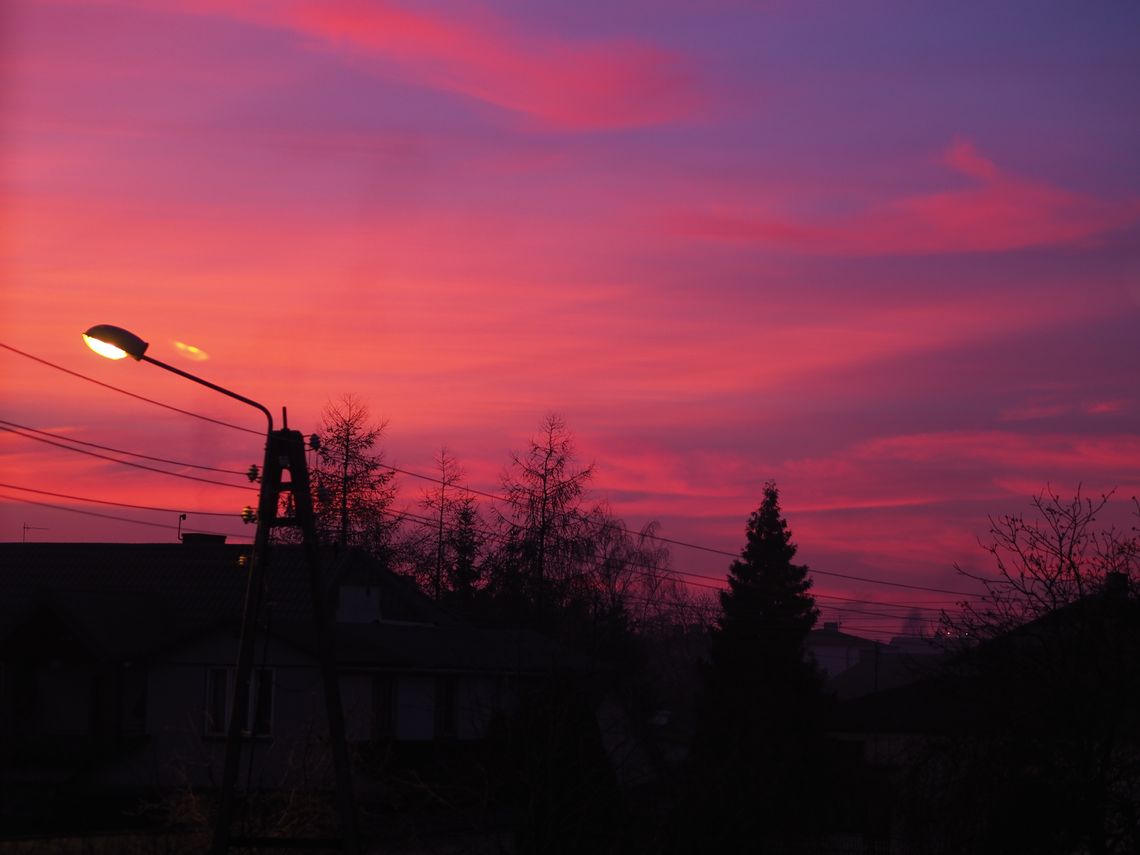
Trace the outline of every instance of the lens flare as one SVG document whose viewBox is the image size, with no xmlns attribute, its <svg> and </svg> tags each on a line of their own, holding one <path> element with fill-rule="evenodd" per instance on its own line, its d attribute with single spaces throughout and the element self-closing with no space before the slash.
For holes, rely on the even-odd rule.
<svg viewBox="0 0 1140 855">
<path fill-rule="evenodd" d="M 174 346 L 184 356 L 193 361 L 206 361 L 211 357 L 203 350 L 195 346 L 179 341 L 175 341 Z"/>
</svg>

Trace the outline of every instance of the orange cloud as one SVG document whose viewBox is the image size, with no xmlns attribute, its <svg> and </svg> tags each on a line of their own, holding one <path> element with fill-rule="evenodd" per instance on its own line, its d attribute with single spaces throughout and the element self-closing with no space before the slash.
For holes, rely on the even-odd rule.
<svg viewBox="0 0 1140 855">
<path fill-rule="evenodd" d="M 736 214 L 702 213 L 672 218 L 670 225 L 674 231 L 695 237 L 769 244 L 794 251 L 856 255 L 912 255 L 1001 251 L 1076 243 L 1124 227 L 1140 219 L 1140 200 L 1112 201 L 1076 194 L 1050 185 L 1003 173 L 968 141 L 958 139 L 944 153 L 942 162 L 977 183 L 968 187 L 908 197 L 869 207 L 855 216 L 818 223 L 787 220 L 776 214 Z"/>
</svg>

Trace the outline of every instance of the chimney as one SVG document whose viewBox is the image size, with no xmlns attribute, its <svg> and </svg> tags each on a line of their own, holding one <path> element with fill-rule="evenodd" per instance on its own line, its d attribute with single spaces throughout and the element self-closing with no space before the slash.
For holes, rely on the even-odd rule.
<svg viewBox="0 0 1140 855">
<path fill-rule="evenodd" d="M 825 622 L 822 629 L 827 632 L 839 633 L 839 622 Z"/>
</svg>

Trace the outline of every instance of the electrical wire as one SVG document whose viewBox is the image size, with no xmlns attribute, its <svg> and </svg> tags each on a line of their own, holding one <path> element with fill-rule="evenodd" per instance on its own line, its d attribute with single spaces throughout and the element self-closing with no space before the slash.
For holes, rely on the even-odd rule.
<svg viewBox="0 0 1140 855">
<path fill-rule="evenodd" d="M 236 470 L 221 468 L 151 456 L 69 437 L 65 435 L 26 426 L 6 420 L 0 418 L 0 426 L 4 425 L 66 442 L 73 443 L 142 459 L 174 465 L 227 474 L 246 476 L 246 472 Z"/>
<path fill-rule="evenodd" d="M 31 499 L 11 496 L 0 494 L 0 499 L 25 504 L 29 504 L 52 509 L 126 523 L 170 530 L 177 530 L 178 526 L 167 524 L 157 523 L 123 517 L 43 502 L 36 501 Z M 239 538 L 247 538 L 252 536 L 243 534 L 233 534 L 195 529 L 183 528 L 182 532 L 208 534 Z"/>
<path fill-rule="evenodd" d="M 671 579 L 686 586 L 710 590 L 720 593 L 728 591 L 724 585 L 713 583 L 708 575 L 646 565 L 628 556 L 619 559 L 622 567 L 634 573 L 656 579 Z M 848 598 L 811 592 L 813 599 L 827 598 L 863 604 L 876 605 L 912 610 L 917 609 L 942 613 L 947 610 L 908 603 L 902 604 Z M 817 603 L 820 609 L 900 620 L 906 620 L 910 615 L 895 614 Z M 438 520 L 404 511 L 386 511 L 382 514 L 396 519 L 412 521 L 437 531 Z M 487 540 L 507 541 L 507 536 L 502 533 L 484 529 L 474 529 Z M 605 561 L 588 561 L 582 562 L 599 569 L 607 566 Z M 677 580 L 678 576 L 691 577 L 700 581 Z M 447 532 L 452 535 L 458 529 L 448 526 Z"/>
<path fill-rule="evenodd" d="M 903 605 L 895 603 L 864 598 L 854 598 L 835 595 L 815 594 L 816 597 L 823 597 L 834 600 L 859 604 L 876 605 L 895 607 L 904 607 Z M 942 611 L 941 606 L 932 605 L 935 601 L 926 601 L 922 604 L 906 603 L 905 607 L 925 611 L 931 611 L 938 612 Z M 957 605 L 960 601 L 955 600 L 953 601 L 942 601 L 943 604 L 948 604 Z"/>
<path fill-rule="evenodd" d="M 82 454 L 126 466 L 188 480 L 236 489 L 249 490 L 254 490 L 258 488 L 247 485 L 239 485 L 165 470 L 143 464 L 119 459 L 95 452 L 71 446 L 42 437 L 29 434 L 13 428 L 0 425 L 0 430 L 76 453 Z"/>
<path fill-rule="evenodd" d="M 601 527 L 613 525 L 619 531 L 637 537 L 643 537 L 664 543 L 732 558 L 739 559 L 740 555 L 734 552 L 704 545 L 669 538 L 654 534 L 639 532 L 602 520 L 595 520 L 577 513 L 568 512 L 561 515 L 584 523 Z M 972 598 L 983 598 L 984 594 L 896 582 L 811 568 L 812 575 L 832 577 L 872 584 Z M 441 479 L 395 466 L 381 463 L 381 467 L 397 473 L 438 484 L 445 484 Z M 513 506 L 518 505 L 507 497 L 469 487 L 459 488 L 467 493 L 480 496 Z"/>
<path fill-rule="evenodd" d="M 715 576 L 707 574 L 673 569 L 652 567 L 651 569 L 664 575 L 687 577 L 696 581 L 683 581 L 682 583 L 691 587 L 703 588 L 720 592 L 726 590 L 725 586 L 712 581 Z M 904 605 L 864 599 L 846 598 L 835 595 L 813 594 L 815 596 L 864 604 L 942 612 L 941 608 L 908 603 Z M 434 528 L 438 525 L 438 521 L 404 511 L 402 512 L 385 512 L 386 514 L 403 519 L 409 519 Z M 506 536 L 501 533 L 485 529 L 476 529 L 477 533 L 488 539 L 504 541 Z M 916 589 L 950 593 L 942 589 L 929 588 L 888 582 L 882 579 L 878 584 L 893 585 L 909 589 Z M 847 577 L 842 574 L 829 573 L 812 568 L 808 571 L 812 575 Z M 628 534 L 634 534 L 629 529 L 615 525 L 614 528 Z M 638 562 L 626 559 L 626 563 L 637 567 Z M 906 616 L 897 616 L 902 620 Z"/>
<path fill-rule="evenodd" d="M 75 377 L 121 394 L 185 415 L 221 426 L 260 436 L 265 436 L 263 432 L 227 422 L 173 406 L 95 379 L 28 353 L 5 343 L 0 341 L 0 347 L 24 357 Z"/>
<path fill-rule="evenodd" d="M 260 432 L 175 407 L 102 382 L 25 352 L 0 341 L 0 347 L 52 368 L 100 386 L 161 407 L 223 426 L 261 436 Z M 812 568 L 813 575 L 830 577 L 878 585 L 971 598 L 983 598 L 985 594 L 897 582 Z M 647 537 L 659 542 L 738 559 L 739 555 L 731 551 L 652 534 L 645 534 L 621 528 L 627 534 Z M 379 464 L 384 468 L 398 473 L 443 485 L 443 480 L 387 464 Z M 472 488 L 464 488 L 466 492 L 508 504 L 514 504 L 508 498 Z M 233 487 L 237 486 L 159 470 L 151 470 L 175 476 Z M 576 518 L 593 525 L 609 525 L 602 521 L 597 521 L 575 514 Z M 151 468 L 105 457 L 111 461 L 146 469 Z M 81 450 L 60 445 L 76 452 Z"/>
<path fill-rule="evenodd" d="M 13 489 L 61 498 L 142 510 L 172 513 L 182 513 L 177 509 L 148 506 L 94 499 L 15 485 L 0 482 L 0 488 Z M 11 496 L 0 496 L 9 500 L 132 524 L 175 530 L 175 526 L 104 514 Z M 817 602 L 817 607 L 824 610 L 871 617 L 905 620 L 907 616 L 847 607 L 835 606 Z M 386 515 L 408 520 L 435 528 L 438 521 L 413 514 L 385 510 Z M 707 615 L 719 613 L 719 609 L 713 604 L 704 605 L 687 601 L 676 601 L 675 605 L 695 608 Z M 643 576 L 649 575 L 645 569 L 627 557 L 620 562 L 633 573 Z M 671 602 L 666 598 L 651 601 L 647 598 L 630 597 L 627 593 L 623 598 L 635 602 L 641 600 L 650 605 L 662 605 Z M 722 592 L 724 587 L 705 581 L 701 583 L 682 583 L 687 585 Z M 660 580 L 680 572 L 664 568 L 651 568 L 661 574 L 652 578 Z M 209 512 L 197 511 L 201 515 L 235 517 L 235 513 Z M 888 606 L 900 608 L 917 608 L 909 604 L 881 603 Z M 502 539 L 502 534 L 484 531 L 488 539 Z M 596 568 L 604 568 L 605 562 L 585 562 Z M 832 595 L 812 593 L 813 599 L 828 598 Z M 684 574 L 705 580 L 700 574 Z M 228 534 L 233 537 L 249 537 L 241 534 Z M 832 597 L 842 601 L 850 598 Z M 860 627 L 847 624 L 848 629 Z M 187 528 L 188 532 L 203 531 Z"/>
<path fill-rule="evenodd" d="M 60 498 L 83 502 L 135 509 L 171 513 L 181 513 L 232 518 L 240 516 L 240 512 L 225 512 L 195 511 L 183 508 L 177 509 L 142 505 L 90 498 L 55 492 L 0 482 L 0 488 L 13 489 Z"/>
</svg>

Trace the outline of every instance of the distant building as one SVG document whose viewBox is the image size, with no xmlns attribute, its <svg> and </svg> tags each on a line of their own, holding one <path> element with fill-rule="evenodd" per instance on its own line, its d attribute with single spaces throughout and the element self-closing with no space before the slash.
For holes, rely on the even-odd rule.
<svg viewBox="0 0 1140 855">
<path fill-rule="evenodd" d="M 816 663 L 829 680 L 844 672 L 860 662 L 866 654 L 871 653 L 879 646 L 877 642 L 840 631 L 840 624 L 836 622 L 824 622 L 822 629 L 812 630 L 807 637 L 806 646 Z"/>
</svg>

